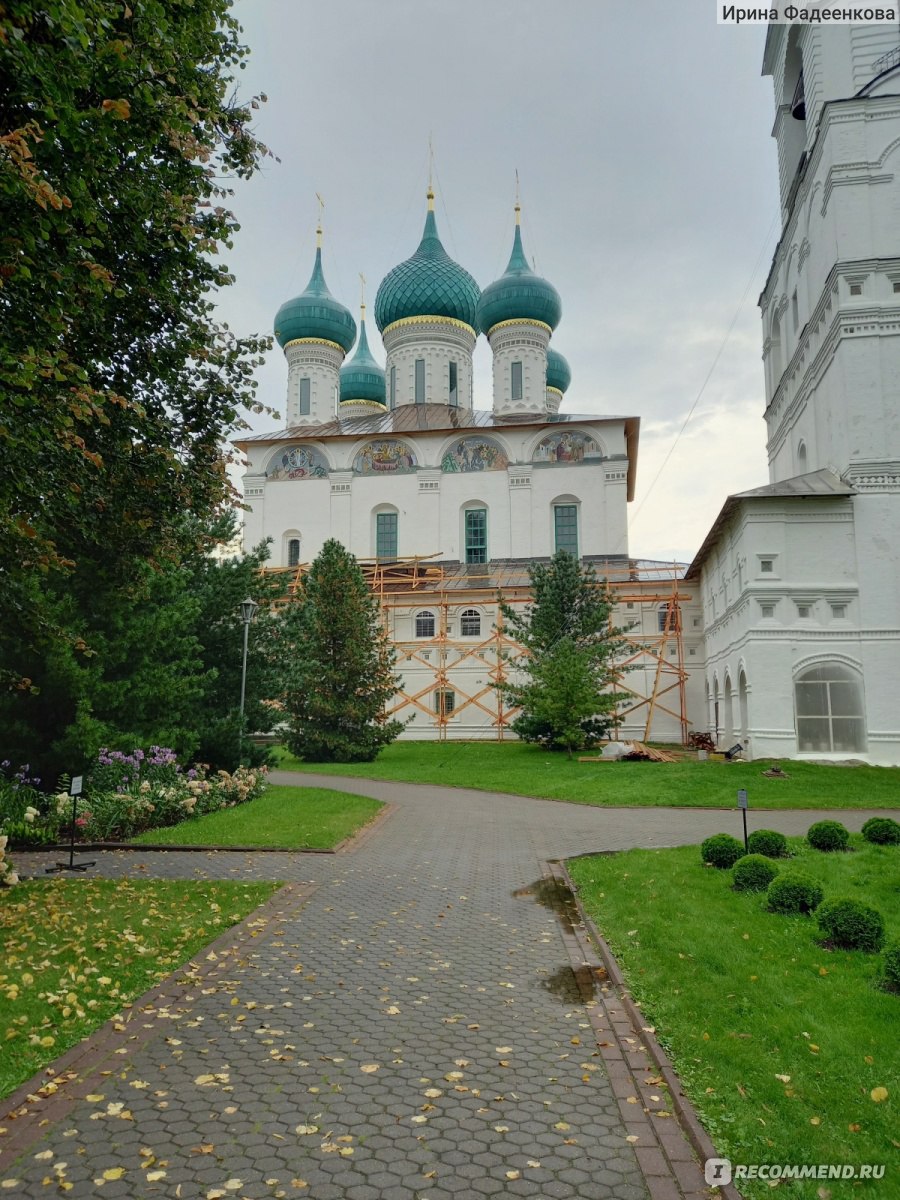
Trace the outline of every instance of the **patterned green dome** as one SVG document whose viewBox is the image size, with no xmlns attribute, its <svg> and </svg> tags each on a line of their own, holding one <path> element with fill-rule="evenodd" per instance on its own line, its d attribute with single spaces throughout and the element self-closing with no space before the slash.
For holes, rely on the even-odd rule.
<svg viewBox="0 0 900 1200">
<path fill-rule="evenodd" d="M 356 323 L 350 312 L 332 296 L 325 282 L 321 262 L 321 246 L 316 251 L 315 265 L 308 286 L 302 294 L 284 303 L 277 312 L 274 324 L 275 336 L 282 347 L 293 340 L 310 338 L 326 340 L 337 344 L 347 353 L 353 345 L 356 337 Z"/>
<path fill-rule="evenodd" d="M 340 369 L 340 401 L 371 401 L 386 405 L 385 371 L 379 365 L 370 352 L 367 340 L 364 309 L 359 328 L 359 341 L 355 355 Z"/>
<path fill-rule="evenodd" d="M 546 384 L 547 388 L 554 388 L 565 394 L 571 382 L 571 372 L 569 364 L 562 354 L 552 348 L 548 348 L 547 357 Z"/>
<path fill-rule="evenodd" d="M 448 256 L 439 239 L 433 209 L 429 207 L 422 239 L 414 255 L 391 270 L 381 283 L 375 299 L 375 319 L 380 331 L 397 321 L 414 316 L 438 316 L 456 319 L 475 329 L 475 317 L 480 291 L 476 282 L 468 272 Z M 429 194 L 429 206 L 434 197 Z"/>
<path fill-rule="evenodd" d="M 516 320 L 535 320 L 555 329 L 561 319 L 562 309 L 560 296 L 552 285 L 532 271 L 524 254 L 517 213 L 513 250 L 505 274 L 483 290 L 477 309 L 478 330 L 486 334 L 495 326 L 505 321 Z"/>
</svg>

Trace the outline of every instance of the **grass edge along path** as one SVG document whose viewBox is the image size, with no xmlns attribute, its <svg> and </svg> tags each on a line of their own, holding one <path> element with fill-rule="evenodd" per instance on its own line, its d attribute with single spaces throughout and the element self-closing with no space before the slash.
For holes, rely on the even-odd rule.
<svg viewBox="0 0 900 1200">
<path fill-rule="evenodd" d="M 23 881 L 4 895 L 0 910 L 0 943 L 5 948 L 0 968 L 0 1027 L 5 1051 L 0 1068 L 0 1098 L 5 1097 L 195 955 L 202 948 L 250 914 L 279 889 L 280 884 L 267 882 L 69 879 Z"/>
<path fill-rule="evenodd" d="M 702 866 L 698 846 L 666 850 L 636 850 L 567 861 L 582 906 L 607 941 L 647 1022 L 671 1059 L 687 1095 L 720 1153 L 739 1163 L 887 1164 L 885 1180 L 837 1187 L 876 1199 L 897 1194 L 895 1106 L 900 1064 L 895 1034 L 900 998 L 877 987 L 880 956 L 822 948 L 814 917 L 788 917 L 766 912 L 765 894 L 733 892 L 730 873 Z M 851 853 L 826 855 L 811 850 L 799 839 L 789 839 L 797 857 L 780 864 L 782 872 L 796 867 L 820 880 L 827 899 L 850 896 L 876 906 L 886 918 L 888 941 L 900 935 L 900 899 L 894 886 L 900 853 L 896 848 L 869 846 L 854 834 Z M 793 1181 L 789 1192 L 800 1200 L 819 1200 L 819 1182 Z M 743 1193 L 755 1199 L 772 1193 L 767 1183 L 741 1183 Z M 873 1090 L 887 1086 L 887 1099 L 873 1100 Z"/>
<path fill-rule="evenodd" d="M 900 807 L 900 768 L 864 766 L 846 767 L 785 760 L 779 763 L 788 778 L 769 779 L 762 773 L 773 764 L 769 761 L 734 763 L 690 760 L 669 764 L 642 762 L 582 762 L 520 742 L 435 742 L 401 741 L 384 748 L 373 763 L 307 763 L 292 757 L 284 747 L 276 747 L 277 769 L 281 770 L 468 788 L 600 806 L 735 807 L 737 789 L 748 790 L 751 808 L 871 809 Z"/>
<path fill-rule="evenodd" d="M 385 806 L 377 800 L 332 789 L 297 787 L 270 784 L 262 796 L 245 804 L 217 811 L 164 828 L 148 830 L 132 839 L 132 844 L 187 846 L 247 847 L 330 850 L 358 832 L 378 815 Z"/>
</svg>

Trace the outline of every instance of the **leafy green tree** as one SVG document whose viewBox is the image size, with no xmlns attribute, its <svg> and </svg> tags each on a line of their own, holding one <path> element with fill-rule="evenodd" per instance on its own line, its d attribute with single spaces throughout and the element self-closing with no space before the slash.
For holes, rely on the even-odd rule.
<svg viewBox="0 0 900 1200">
<path fill-rule="evenodd" d="M 337 540 L 327 541 L 306 576 L 302 593 L 285 612 L 282 633 L 285 645 L 284 702 L 289 724 L 287 743 L 292 752 L 307 761 L 334 762 L 372 761 L 382 747 L 397 738 L 404 723 L 384 717 L 385 707 L 400 683 L 393 671 L 396 655 L 384 629 L 378 602 L 369 589 L 355 558 Z"/>
<path fill-rule="evenodd" d="M 49 641 L 85 655 L 91 648 L 58 612 L 56 578 L 80 576 L 75 592 L 101 598 L 143 588 L 138 563 L 177 561 L 193 529 L 184 514 L 208 518 L 230 495 L 221 444 L 255 402 L 253 372 L 268 339 L 239 338 L 213 317 L 213 293 L 233 281 L 218 252 L 230 246 L 237 224 L 227 205 L 229 179 L 251 176 L 265 150 L 251 130 L 253 102 L 234 100 L 234 74 L 247 55 L 227 0 L 19 0 L 0 7 L 0 565 L 7 629 L 0 678 L 23 692 L 36 685 L 28 673 L 29 660 Z"/>
<path fill-rule="evenodd" d="M 218 560 L 207 553 L 213 546 L 231 541 L 236 530 L 233 513 L 192 532 L 197 549 L 177 563 L 136 566 L 130 587 L 92 598 L 89 587 L 81 591 L 81 575 L 52 577 L 44 603 L 58 625 L 75 632 L 90 649 L 81 653 L 67 642 L 47 637 L 20 660 L 39 686 L 18 695 L 0 692 L 0 759 L 29 763 L 49 787 L 62 772 L 79 773 L 103 746 L 126 750 L 155 743 L 174 747 L 179 753 L 231 771 L 239 762 L 241 747 L 238 713 L 242 664 L 242 623 L 238 606 L 249 594 L 260 606 L 249 635 L 245 729 L 249 732 L 268 732 L 281 716 L 269 699 L 277 694 L 276 654 L 281 652 L 273 606 L 282 589 L 277 577 L 260 573 L 269 553 L 265 543 L 246 555 Z M 258 764 L 267 760 L 268 751 L 243 739 L 243 761 Z"/>
<path fill-rule="evenodd" d="M 524 649 L 509 659 L 517 669 L 517 679 L 497 685 L 507 702 L 522 709 L 510 725 L 522 740 L 569 752 L 594 744 L 607 734 L 622 696 L 615 691 L 616 665 L 623 652 L 623 630 L 610 624 L 614 600 L 605 581 L 598 581 L 592 567 L 559 550 L 549 563 L 534 563 L 529 570 L 533 602 L 520 609 L 501 602 L 505 632 Z"/>
</svg>

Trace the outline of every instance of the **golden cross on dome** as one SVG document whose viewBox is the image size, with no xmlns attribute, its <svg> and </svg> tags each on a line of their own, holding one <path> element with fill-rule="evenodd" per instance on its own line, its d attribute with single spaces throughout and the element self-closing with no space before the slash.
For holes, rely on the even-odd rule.
<svg viewBox="0 0 900 1200">
<path fill-rule="evenodd" d="M 317 247 L 321 248 L 322 244 L 323 222 L 325 203 L 320 193 L 315 193 L 319 208 L 317 230 Z"/>
</svg>

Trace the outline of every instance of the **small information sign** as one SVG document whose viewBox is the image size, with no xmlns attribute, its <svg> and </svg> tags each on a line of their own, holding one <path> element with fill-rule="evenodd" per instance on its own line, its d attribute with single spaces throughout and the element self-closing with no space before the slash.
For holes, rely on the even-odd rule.
<svg viewBox="0 0 900 1200">
<path fill-rule="evenodd" d="M 748 809 L 748 794 L 746 790 L 742 789 L 737 791 L 737 797 L 738 807 L 742 809 Z"/>
<path fill-rule="evenodd" d="M 78 796 L 82 794 L 83 776 L 76 776 L 71 779 L 69 795 L 73 796 Z"/>
</svg>

